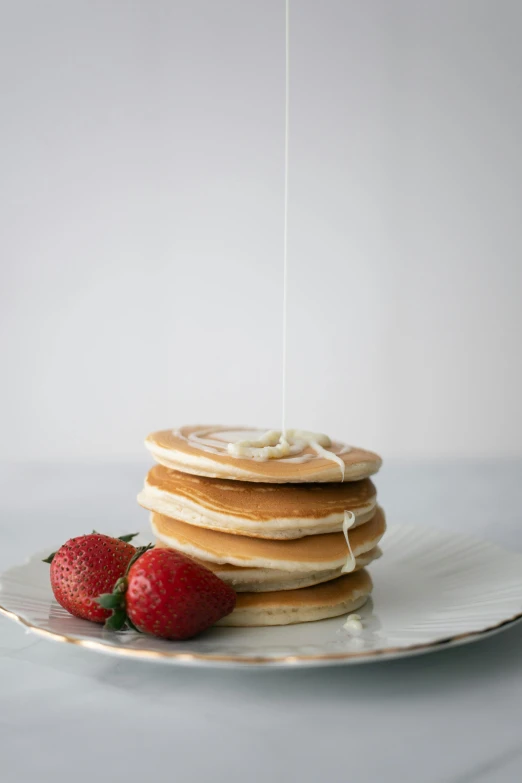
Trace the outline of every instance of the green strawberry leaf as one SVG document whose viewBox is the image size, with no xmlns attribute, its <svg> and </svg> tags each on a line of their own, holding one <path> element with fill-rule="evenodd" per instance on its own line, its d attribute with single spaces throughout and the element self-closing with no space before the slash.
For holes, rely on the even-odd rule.
<svg viewBox="0 0 522 783">
<path fill-rule="evenodd" d="M 130 619 L 127 615 L 126 622 L 130 630 L 132 630 L 138 633 L 142 633 L 141 632 L 134 624 Z"/>
<path fill-rule="evenodd" d="M 138 533 L 134 534 L 130 534 L 124 535 L 117 537 L 122 541 L 128 543 L 132 541 L 132 539 L 139 535 Z"/>
<path fill-rule="evenodd" d="M 109 593 L 100 595 L 96 600 L 96 602 L 106 609 L 111 610 L 116 610 L 124 607 L 125 601 L 124 594 L 120 592 L 121 593 Z"/>
<path fill-rule="evenodd" d="M 43 563 L 47 563 L 48 564 L 52 563 L 53 560 L 56 554 L 56 552 L 53 552 L 46 558 L 42 560 Z"/>
<path fill-rule="evenodd" d="M 109 617 L 105 624 L 105 628 L 113 630 L 118 631 L 122 629 L 126 622 L 126 613 L 124 609 L 118 609 L 113 612 L 112 617 Z"/>
</svg>

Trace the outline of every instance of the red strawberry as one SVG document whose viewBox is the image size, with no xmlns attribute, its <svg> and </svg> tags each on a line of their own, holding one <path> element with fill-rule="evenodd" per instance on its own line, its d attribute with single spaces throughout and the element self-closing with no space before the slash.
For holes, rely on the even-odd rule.
<svg viewBox="0 0 522 783">
<path fill-rule="evenodd" d="M 102 594 L 113 589 L 117 581 L 124 575 L 131 560 L 138 550 L 128 542 L 134 536 L 124 536 L 120 539 L 95 533 L 71 539 L 45 561 L 51 563 L 50 574 L 51 584 L 55 598 L 60 605 L 75 616 L 95 622 L 104 623 L 110 616 L 111 612 L 105 609 L 95 600 Z"/>
<path fill-rule="evenodd" d="M 206 629 L 231 612 L 236 604 L 236 592 L 211 572 L 173 549 L 157 548 L 147 550 L 131 564 L 126 579 L 117 584 L 114 594 L 99 598 L 103 606 L 114 609 L 114 614 L 107 624 L 113 628 L 122 628 L 126 620 L 135 629 L 164 638 L 180 640 L 189 638 Z"/>
</svg>

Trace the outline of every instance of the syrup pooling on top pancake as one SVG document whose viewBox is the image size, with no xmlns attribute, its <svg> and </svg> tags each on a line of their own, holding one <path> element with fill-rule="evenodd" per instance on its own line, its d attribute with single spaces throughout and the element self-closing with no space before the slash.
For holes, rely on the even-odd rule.
<svg viewBox="0 0 522 783">
<path fill-rule="evenodd" d="M 172 547 L 193 557 L 216 563 L 228 563 L 239 566 L 275 568 L 288 571 L 320 571 L 344 566 L 347 560 L 348 551 L 344 533 L 331 533 L 288 540 L 272 540 L 235 535 L 197 527 L 153 512 L 151 519 L 153 531 L 157 538 Z M 385 532 L 386 526 L 383 510 L 378 507 L 374 516 L 370 521 L 352 530 L 350 534 L 350 543 L 355 558 L 375 547 Z"/>
<path fill-rule="evenodd" d="M 336 460 L 340 459 L 344 464 L 344 479 L 348 481 L 363 479 L 377 472 L 381 464 L 381 458 L 374 453 L 338 442 L 332 441 L 328 450 L 331 454 L 328 458 L 308 444 L 300 453 L 276 459 L 262 461 L 245 456 L 234 456 L 229 453 L 229 445 L 243 441 L 254 441 L 266 434 L 266 430 L 253 430 L 240 427 L 194 426 L 152 433 L 146 440 L 146 446 L 161 465 L 197 475 L 247 481 L 272 483 L 315 482 L 339 482 L 343 473 Z"/>
<path fill-rule="evenodd" d="M 376 490 L 370 479 L 355 482 L 312 484 L 264 484 L 252 482 L 231 482 L 227 480 L 195 476 L 158 465 L 149 470 L 144 489 L 137 499 L 145 508 L 192 524 L 221 531 L 262 538 L 286 539 L 342 530 L 346 509 L 350 509 L 355 516 L 354 527 L 368 521 L 374 513 L 376 502 Z"/>
<path fill-rule="evenodd" d="M 272 459 L 292 458 L 295 462 L 307 461 L 307 454 L 311 448 L 315 454 L 336 463 L 340 470 L 340 480 L 344 481 L 345 465 L 342 455 L 352 450 L 350 446 L 344 445 L 341 451 L 337 453 L 331 450 L 332 444 L 330 438 L 326 434 L 294 429 L 286 430 L 271 430 L 252 440 L 241 440 L 228 443 L 227 450 L 230 455 L 240 458 L 245 457 L 261 461 Z"/>
</svg>

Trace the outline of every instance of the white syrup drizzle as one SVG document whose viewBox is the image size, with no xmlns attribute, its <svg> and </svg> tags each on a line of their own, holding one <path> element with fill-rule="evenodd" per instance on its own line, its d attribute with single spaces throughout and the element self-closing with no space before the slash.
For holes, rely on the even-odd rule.
<svg viewBox="0 0 522 783">
<path fill-rule="evenodd" d="M 352 511 L 344 510 L 343 532 L 348 548 L 348 556 L 347 561 L 342 568 L 342 573 L 351 573 L 355 568 L 356 563 L 349 539 L 349 530 L 354 524 L 355 520 L 355 516 Z"/>
<path fill-rule="evenodd" d="M 230 455 L 239 458 L 249 458 L 260 461 L 289 457 L 301 454 L 308 448 L 312 448 L 318 456 L 332 461 L 339 465 L 341 472 L 341 481 L 344 481 L 345 464 L 342 458 L 329 449 L 332 444 L 331 440 L 327 435 L 320 433 L 315 433 L 303 430 L 292 429 L 284 431 L 271 430 L 256 439 L 238 441 L 228 444 L 227 450 Z M 346 446 L 341 452 L 346 454 Z"/>
<path fill-rule="evenodd" d="M 286 430 L 285 434 L 280 430 L 270 430 L 265 432 L 258 430 L 225 430 L 213 427 L 194 431 L 186 435 L 180 430 L 173 430 L 174 435 L 190 443 L 202 451 L 213 454 L 228 454 L 233 457 L 261 461 L 272 459 L 283 459 L 288 462 L 298 463 L 310 461 L 317 456 L 333 461 L 339 466 L 341 472 L 340 481 L 344 481 L 345 463 L 341 456 L 351 451 L 352 447 L 346 444 L 341 444 L 336 453 L 330 450 L 332 440 L 325 434 L 295 429 Z M 241 434 L 247 434 L 251 437 L 242 440 Z M 316 454 L 310 453 L 309 448 Z"/>
<path fill-rule="evenodd" d="M 289 78 L 290 68 L 289 33 L 289 0 L 285 0 L 285 108 L 284 131 L 284 217 L 283 240 L 283 291 L 282 358 L 282 440 L 286 440 L 286 387 L 287 365 L 287 299 L 288 277 L 288 184 L 289 158 L 289 91 L 290 83 Z"/>
<path fill-rule="evenodd" d="M 229 455 L 238 458 L 248 458 L 258 461 L 274 459 L 284 459 L 295 462 L 304 462 L 312 459 L 313 455 L 303 453 L 310 447 L 318 456 L 336 463 L 340 469 L 342 482 L 345 476 L 345 462 L 339 454 L 345 454 L 351 450 L 351 446 L 343 445 L 338 455 L 329 449 L 333 443 L 327 435 L 297 429 L 287 430 L 286 425 L 287 338 L 288 243 L 289 119 L 290 68 L 289 22 L 289 0 L 285 0 L 285 103 L 284 126 L 284 218 L 283 241 L 283 317 L 282 362 L 282 430 L 271 430 L 254 439 L 236 440 L 227 444 L 226 449 Z M 190 434 L 186 440 L 194 442 L 204 451 L 217 454 L 223 453 L 223 448 L 212 436 L 216 434 L 211 429 L 197 431 Z M 345 535 L 353 564 L 348 570 L 353 570 L 355 563 L 351 550 L 346 526 Z M 177 437 L 182 437 L 181 432 L 175 431 Z M 347 519 L 345 511 L 345 521 L 343 529 Z"/>
<path fill-rule="evenodd" d="M 344 482 L 345 472 L 345 463 L 343 459 L 338 455 L 324 448 L 319 442 L 315 441 L 311 441 L 310 446 L 315 450 L 317 455 L 325 458 L 335 462 L 339 465 L 341 472 L 341 481 Z"/>
<path fill-rule="evenodd" d="M 344 624 L 343 623 L 343 628 L 348 631 L 351 635 L 356 636 L 360 636 L 363 630 L 363 626 L 360 615 L 355 613 L 353 613 L 348 615 Z"/>
</svg>

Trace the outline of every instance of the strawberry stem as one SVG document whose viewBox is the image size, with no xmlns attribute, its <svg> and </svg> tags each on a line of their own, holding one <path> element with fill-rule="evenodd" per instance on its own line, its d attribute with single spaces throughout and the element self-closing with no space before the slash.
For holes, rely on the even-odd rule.
<svg viewBox="0 0 522 783">
<path fill-rule="evenodd" d="M 125 609 L 118 609 L 112 612 L 114 613 L 108 619 L 105 624 L 106 628 L 117 631 L 121 630 L 124 626 L 127 620 Z"/>
<path fill-rule="evenodd" d="M 97 599 L 97 603 L 98 603 L 104 608 L 110 610 L 115 610 L 123 608 L 125 602 L 123 593 L 115 593 L 103 594 Z"/>
<path fill-rule="evenodd" d="M 126 623 L 130 630 L 132 630 L 138 633 L 141 633 L 137 627 L 136 627 L 128 616 L 126 616 Z"/>
<path fill-rule="evenodd" d="M 96 600 L 103 608 L 113 611 L 111 615 L 106 621 L 105 626 L 107 629 L 119 631 L 126 625 L 133 630 L 138 631 L 126 614 L 125 595 L 128 584 L 127 576 L 131 567 L 144 553 L 153 548 L 153 544 L 148 545 L 136 548 L 136 550 L 128 565 L 124 576 L 119 578 L 115 584 L 112 593 L 101 594 Z"/>
<path fill-rule="evenodd" d="M 135 552 L 128 565 L 124 576 L 127 576 L 132 565 L 146 552 L 153 548 L 153 545 L 149 543 L 149 544 L 145 546 L 137 547 Z"/>
</svg>

